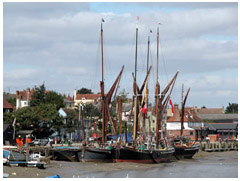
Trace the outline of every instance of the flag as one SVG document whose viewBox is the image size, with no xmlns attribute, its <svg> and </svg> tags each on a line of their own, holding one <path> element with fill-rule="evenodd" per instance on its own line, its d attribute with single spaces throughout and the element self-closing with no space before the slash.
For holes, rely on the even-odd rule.
<svg viewBox="0 0 240 181">
<path fill-rule="evenodd" d="M 142 107 L 142 111 L 143 115 L 145 115 L 147 111 L 147 104 L 145 103 L 146 104 Z"/>
<path fill-rule="evenodd" d="M 16 122 L 16 117 L 13 122 L 12 126 L 15 126 Z"/>
<path fill-rule="evenodd" d="M 105 22 L 103 18 L 102 17 L 102 22 Z"/>
<path fill-rule="evenodd" d="M 170 98 L 169 99 L 169 105 L 170 103 L 172 110 L 173 115 L 174 114 L 174 110 L 172 102 Z"/>
<path fill-rule="evenodd" d="M 139 16 L 137 16 L 137 20 L 139 20 Z"/>
<path fill-rule="evenodd" d="M 152 30 L 150 30 L 150 33 L 152 33 Z"/>
</svg>

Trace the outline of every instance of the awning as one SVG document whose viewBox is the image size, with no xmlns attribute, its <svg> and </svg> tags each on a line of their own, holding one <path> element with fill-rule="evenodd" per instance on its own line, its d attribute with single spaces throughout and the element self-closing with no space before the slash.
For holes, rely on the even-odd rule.
<svg viewBox="0 0 240 181">
<path fill-rule="evenodd" d="M 18 134 L 32 134 L 33 130 L 20 130 L 19 129 Z"/>
<path fill-rule="evenodd" d="M 217 130 L 217 132 L 237 132 L 234 130 Z"/>
</svg>

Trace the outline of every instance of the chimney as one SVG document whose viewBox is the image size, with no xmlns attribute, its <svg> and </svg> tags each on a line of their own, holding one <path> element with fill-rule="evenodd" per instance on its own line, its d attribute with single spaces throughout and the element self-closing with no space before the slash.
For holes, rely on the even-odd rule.
<svg viewBox="0 0 240 181">
<path fill-rule="evenodd" d="M 178 104 L 174 104 L 174 121 L 180 121 L 180 112 L 179 114 Z"/>
<path fill-rule="evenodd" d="M 74 100 L 76 100 L 77 91 L 78 90 L 74 89 Z"/>
</svg>

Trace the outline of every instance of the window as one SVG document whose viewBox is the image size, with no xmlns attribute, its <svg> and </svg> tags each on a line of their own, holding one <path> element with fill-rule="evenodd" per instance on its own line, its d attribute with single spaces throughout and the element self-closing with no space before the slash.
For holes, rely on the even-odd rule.
<svg viewBox="0 0 240 181">
<path fill-rule="evenodd" d="M 152 120 L 153 123 L 155 123 L 155 120 Z"/>
<path fill-rule="evenodd" d="M 83 97 L 82 96 L 82 100 L 85 100 L 87 98 Z"/>
<path fill-rule="evenodd" d="M 193 135 L 193 131 L 190 131 L 190 135 Z"/>
</svg>

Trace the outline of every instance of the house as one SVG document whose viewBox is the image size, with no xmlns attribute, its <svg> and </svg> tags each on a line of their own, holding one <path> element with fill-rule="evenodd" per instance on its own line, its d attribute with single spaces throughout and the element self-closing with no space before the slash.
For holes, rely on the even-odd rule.
<svg viewBox="0 0 240 181">
<path fill-rule="evenodd" d="M 96 104 L 101 101 L 101 94 L 77 94 L 77 90 L 74 90 L 74 106 L 77 107 L 81 104 L 85 104 L 90 103 Z"/>
<path fill-rule="evenodd" d="M 17 89 L 16 94 L 17 98 L 16 99 L 16 109 L 22 108 L 30 105 L 31 96 L 33 95 L 34 91 L 33 87 L 31 91 L 30 88 L 27 88 L 27 90 L 19 91 Z"/>
<path fill-rule="evenodd" d="M 72 98 L 69 94 L 68 97 L 64 98 L 64 104 L 66 108 L 74 108 L 74 103 L 73 96 Z"/>
<path fill-rule="evenodd" d="M 13 135 L 14 131 L 12 127 L 13 126 L 11 126 L 8 124 L 3 124 L 3 144 L 10 145 L 8 144 L 13 145 L 15 144 L 15 140 L 13 139 Z"/>
<path fill-rule="evenodd" d="M 196 140 L 203 139 L 207 134 L 207 127 L 205 127 L 203 122 L 197 115 L 194 110 L 192 110 L 188 108 L 185 109 L 184 121 L 184 125 L 183 136 L 190 137 L 191 140 Z M 175 138 L 178 136 L 180 136 L 181 128 L 181 110 L 178 109 L 178 105 L 176 103 L 174 106 L 174 115 L 170 118 L 167 121 L 167 134 L 166 132 L 167 137 L 173 136 Z"/>
<path fill-rule="evenodd" d="M 3 99 L 3 113 L 6 112 L 13 112 L 14 108 L 14 106 L 10 104 L 7 100 Z"/>
</svg>

